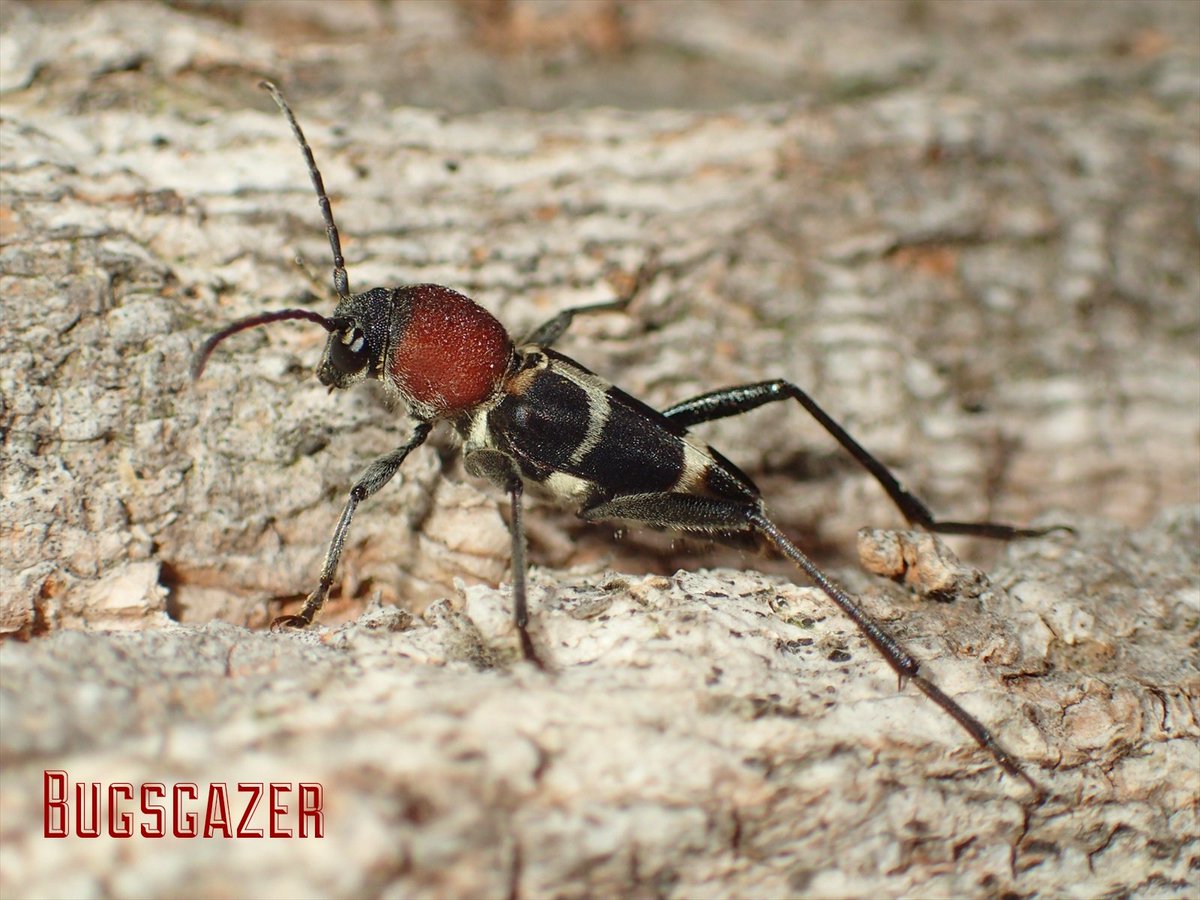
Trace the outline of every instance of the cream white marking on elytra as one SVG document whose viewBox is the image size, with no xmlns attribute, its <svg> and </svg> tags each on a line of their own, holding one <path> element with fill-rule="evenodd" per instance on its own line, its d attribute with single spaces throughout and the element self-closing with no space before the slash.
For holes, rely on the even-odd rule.
<svg viewBox="0 0 1200 900">
<path fill-rule="evenodd" d="M 700 486 L 713 459 L 706 451 L 694 445 L 689 439 L 685 438 L 683 442 L 684 456 L 682 470 L 673 491 L 686 493 L 692 491 Z"/>
<path fill-rule="evenodd" d="M 588 423 L 587 430 L 583 439 L 570 458 L 571 463 L 578 464 L 602 441 L 603 432 L 611 413 L 611 406 L 608 398 L 604 393 L 589 395 L 588 412 Z"/>
<path fill-rule="evenodd" d="M 542 487 L 556 497 L 571 503 L 582 503 L 588 498 L 594 487 L 593 482 L 583 478 L 563 472 L 553 472 L 542 483 Z"/>
</svg>

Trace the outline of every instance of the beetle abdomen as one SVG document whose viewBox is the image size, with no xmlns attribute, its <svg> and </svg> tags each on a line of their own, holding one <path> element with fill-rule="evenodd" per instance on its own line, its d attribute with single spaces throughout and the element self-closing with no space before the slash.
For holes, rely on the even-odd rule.
<svg viewBox="0 0 1200 900">
<path fill-rule="evenodd" d="M 517 461 L 523 475 L 569 503 L 582 502 L 587 505 L 618 496 L 667 492 L 686 493 L 743 501 L 756 499 L 758 490 L 739 470 L 668 418 L 566 357 L 544 348 L 522 348 L 523 368 L 506 383 L 504 396 L 488 415 L 488 429 L 497 445 Z"/>
</svg>

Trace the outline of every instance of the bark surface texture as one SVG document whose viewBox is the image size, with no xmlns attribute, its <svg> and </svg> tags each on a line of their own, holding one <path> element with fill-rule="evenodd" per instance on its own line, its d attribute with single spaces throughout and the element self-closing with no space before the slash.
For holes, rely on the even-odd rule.
<svg viewBox="0 0 1200 900">
<path fill-rule="evenodd" d="M 1194 3 L 514 3 L 22 4 L 0 5 L 0 628 L 0 889 L 5 896 L 488 896 L 1194 895 L 1200 887 L 1200 550 L 1200 22 Z M 531 502 L 532 630 L 549 672 L 518 662 L 508 609 L 508 539 L 502 497 L 464 474 L 450 437 L 440 431 L 356 517 L 332 603 L 312 633 L 272 635 L 263 626 L 310 591 L 348 486 L 370 460 L 404 442 L 411 424 L 368 386 L 331 397 L 311 376 L 325 333 L 292 323 L 231 338 L 193 385 L 189 357 L 207 334 L 236 317 L 291 305 L 331 311 L 328 250 L 307 176 L 288 127 L 256 82 L 279 82 L 306 130 L 332 195 L 354 289 L 431 281 L 468 293 L 520 335 L 566 306 L 610 298 L 652 254 L 660 265 L 629 311 L 578 320 L 559 349 L 658 408 L 717 387 L 784 376 L 804 388 L 943 516 L 1073 526 L 1078 532 L 1004 547 L 910 533 L 877 486 L 793 403 L 696 429 L 757 480 L 778 523 L 926 662 L 931 676 L 998 735 L 1048 792 L 1040 806 L 914 688 L 905 688 L 823 596 L 780 563 L 594 526 Z M 42 837 L 42 770 L 90 782 L 320 781 L 326 791 L 324 840 L 48 840 Z"/>
</svg>

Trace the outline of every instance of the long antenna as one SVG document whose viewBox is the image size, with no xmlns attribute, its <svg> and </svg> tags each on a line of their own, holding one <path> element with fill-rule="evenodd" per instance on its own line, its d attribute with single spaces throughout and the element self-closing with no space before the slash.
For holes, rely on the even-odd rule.
<svg viewBox="0 0 1200 900">
<path fill-rule="evenodd" d="M 340 243 L 339 233 L 333 217 L 331 205 L 310 147 L 299 124 L 279 89 L 272 82 L 264 80 L 259 86 L 268 91 L 287 119 L 305 158 L 312 183 L 318 197 L 319 205 L 334 259 L 333 278 L 334 288 L 340 300 L 346 300 L 349 296 L 349 285 Z"/>
<path fill-rule="evenodd" d="M 321 325 L 331 333 L 339 330 L 344 320 L 328 318 L 310 310 L 300 309 L 287 309 L 274 312 L 259 314 L 236 321 L 210 336 L 198 350 L 193 359 L 191 373 L 194 380 L 200 377 L 210 356 L 218 344 L 230 336 L 243 330 L 283 320 L 307 320 Z"/>
</svg>

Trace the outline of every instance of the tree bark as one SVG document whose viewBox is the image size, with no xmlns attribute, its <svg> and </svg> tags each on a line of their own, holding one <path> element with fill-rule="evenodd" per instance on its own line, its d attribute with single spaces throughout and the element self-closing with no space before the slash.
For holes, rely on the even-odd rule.
<svg viewBox="0 0 1200 900">
<path fill-rule="evenodd" d="M 3 16 L 0 239 L 0 518 L 0 630 L 16 639 L 0 645 L 2 886 L 6 894 L 417 894 L 471 896 L 1187 893 L 1197 888 L 1200 421 L 1198 23 L 1189 4 L 963 5 L 868 24 L 848 4 L 752 7 L 597 4 L 480 6 L 343 4 L 329 21 L 316 5 L 218 6 L 224 17 L 158 5 L 6 5 Z M 1002 546 L 925 541 L 905 532 L 861 538 L 871 577 L 853 564 L 857 529 L 903 522 L 872 480 L 793 404 L 696 429 L 759 482 L 774 516 L 1023 761 L 1050 796 L 1041 807 L 912 687 L 905 690 L 821 595 L 781 564 L 582 524 L 553 508 L 530 508 L 534 633 L 551 673 L 518 664 L 508 618 L 508 538 L 501 497 L 463 474 L 448 434 L 438 432 L 356 516 L 333 599 L 313 636 L 272 636 L 261 627 L 311 590 L 346 491 L 367 462 L 404 442 L 411 424 L 369 387 L 331 396 L 311 377 L 325 333 L 296 323 L 243 334 L 220 346 L 199 383 L 189 379 L 190 356 L 206 335 L 239 316 L 294 305 L 330 312 L 329 251 L 301 157 L 284 120 L 255 84 L 265 73 L 282 85 L 306 131 L 332 197 L 354 290 L 431 280 L 470 294 L 520 336 L 564 307 L 611 297 L 651 255 L 660 265 L 627 313 L 580 318 L 559 349 L 658 408 L 721 386 L 785 376 L 806 390 L 943 516 L 1073 526 L 1078 534 Z M 41 771 L 53 767 L 88 781 L 316 780 L 326 786 L 326 840 L 229 844 L 216 867 L 204 842 L 53 842 L 40 837 Z"/>
</svg>

